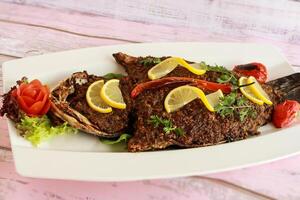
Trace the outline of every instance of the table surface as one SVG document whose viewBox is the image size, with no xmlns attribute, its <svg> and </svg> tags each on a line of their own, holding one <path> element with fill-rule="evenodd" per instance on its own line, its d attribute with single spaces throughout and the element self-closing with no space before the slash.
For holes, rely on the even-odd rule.
<svg viewBox="0 0 300 200">
<path fill-rule="evenodd" d="M 277 45 L 297 71 L 299 71 L 300 61 L 300 1 L 284 0 L 278 1 L 266 0 L 256 1 L 246 0 L 242 1 L 228 0 L 200 0 L 180 1 L 166 0 L 148 0 L 114 1 L 106 0 L 97 1 L 89 0 L 84 1 L 68 0 L 0 0 L 0 64 L 8 60 L 51 52 L 86 47 L 128 43 L 171 41 L 232 42 L 253 42 Z M 21 177 L 16 173 L 9 142 L 6 119 L 0 118 L 0 199 L 19 200 L 59 200 L 130 199 L 168 200 L 173 199 L 300 199 L 300 155 L 267 164 L 211 175 L 159 180 L 113 183 L 85 182 L 37 179 Z M 2 78 L 0 78 L 0 87 L 2 87 Z"/>
</svg>

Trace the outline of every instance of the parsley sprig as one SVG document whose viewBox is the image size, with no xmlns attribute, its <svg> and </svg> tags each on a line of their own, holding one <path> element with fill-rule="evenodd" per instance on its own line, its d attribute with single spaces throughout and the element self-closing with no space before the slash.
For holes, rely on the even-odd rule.
<svg viewBox="0 0 300 200">
<path fill-rule="evenodd" d="M 255 117 L 257 113 L 249 103 L 248 99 L 244 97 L 239 97 L 237 94 L 237 90 L 241 87 L 249 86 L 250 85 L 255 83 L 252 83 L 240 86 L 238 84 L 238 80 L 235 76 L 233 72 L 227 69 L 223 66 L 216 65 L 214 66 L 207 65 L 204 61 L 199 64 L 208 71 L 212 71 L 221 73 L 220 77 L 217 80 L 218 83 L 231 83 L 233 86 L 233 92 L 226 96 L 221 98 L 219 103 L 215 108 L 216 112 L 220 114 L 223 118 L 227 116 L 232 116 L 236 115 L 239 117 L 240 121 L 244 121 L 248 116 L 253 117 Z"/>
<path fill-rule="evenodd" d="M 139 61 L 140 64 L 146 67 L 154 66 L 155 65 L 161 62 L 161 59 L 159 58 L 151 57 L 147 57 L 142 59 Z"/>
<path fill-rule="evenodd" d="M 234 85 L 237 85 L 237 81 L 236 77 L 232 74 L 222 74 L 217 80 L 218 83 L 226 83 L 230 82 Z"/>
<path fill-rule="evenodd" d="M 231 116 L 238 115 L 241 122 L 242 121 L 243 122 L 248 116 L 253 117 L 254 117 L 258 114 L 256 112 L 250 104 L 249 106 L 249 101 L 244 97 L 238 97 L 237 92 L 238 91 L 234 91 L 230 93 L 230 94 L 220 98 L 220 102 L 219 103 L 215 108 L 216 112 L 218 113 L 224 118 L 227 116 Z"/>
<path fill-rule="evenodd" d="M 182 129 L 175 126 L 173 126 L 172 120 L 164 119 L 156 115 L 151 115 L 150 118 L 149 122 L 153 124 L 155 128 L 159 127 L 161 124 L 163 127 L 163 131 L 167 134 L 171 133 L 173 131 L 179 136 L 181 136 L 185 134 L 185 133 Z"/>
<path fill-rule="evenodd" d="M 218 83 L 227 83 L 229 82 L 233 84 L 234 85 L 238 85 L 238 81 L 234 74 L 229 70 L 227 69 L 223 66 L 218 65 L 212 66 L 208 65 L 204 62 L 203 61 L 199 64 L 208 71 L 212 71 L 222 73 L 220 77 L 217 80 Z"/>
</svg>

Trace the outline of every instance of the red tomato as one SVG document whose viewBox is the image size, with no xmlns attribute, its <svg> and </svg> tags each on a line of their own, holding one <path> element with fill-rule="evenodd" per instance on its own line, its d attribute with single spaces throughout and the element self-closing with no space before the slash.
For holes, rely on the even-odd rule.
<svg viewBox="0 0 300 200">
<path fill-rule="evenodd" d="M 50 93 L 49 89 L 46 85 L 42 85 L 40 81 L 36 79 L 28 83 L 21 83 L 18 88 L 13 91 L 12 94 L 17 100 L 20 108 L 29 116 L 40 116 L 46 114 L 50 108 L 50 102 L 49 97 Z"/>
<path fill-rule="evenodd" d="M 30 97 L 26 96 L 22 96 L 22 98 L 26 105 L 29 107 L 33 104 L 34 104 L 36 100 Z"/>
<path fill-rule="evenodd" d="M 286 127 L 293 123 L 296 119 L 297 112 L 299 111 L 300 107 L 299 103 L 297 101 L 291 100 L 287 100 L 282 103 L 279 104 L 275 107 L 272 119 L 273 124 L 278 128 Z"/>
<path fill-rule="evenodd" d="M 39 89 L 32 87 L 28 86 L 30 87 L 25 88 L 22 92 L 23 97 L 24 96 L 27 96 L 33 98 L 37 95 L 37 90 Z"/>
<path fill-rule="evenodd" d="M 238 65 L 234 67 L 233 71 L 243 76 L 251 76 L 255 77 L 257 81 L 261 83 L 265 83 L 268 77 L 267 70 L 265 66 L 261 63 L 260 63 L 255 62 L 246 64 L 240 65 Z"/>
</svg>

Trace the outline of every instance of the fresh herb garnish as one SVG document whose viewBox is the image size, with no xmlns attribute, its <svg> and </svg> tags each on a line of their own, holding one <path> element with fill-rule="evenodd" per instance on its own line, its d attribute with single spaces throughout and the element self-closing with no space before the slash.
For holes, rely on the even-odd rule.
<svg viewBox="0 0 300 200">
<path fill-rule="evenodd" d="M 50 119 L 46 116 L 48 115 L 45 115 L 41 117 L 30 117 L 26 116 L 22 119 L 20 123 L 17 123 L 16 127 L 20 132 L 20 134 L 34 146 L 36 146 L 42 142 L 47 140 L 55 136 L 70 133 L 77 133 L 77 130 L 71 127 L 66 123 L 62 124 L 58 126 L 54 126 L 52 125 Z"/>
<path fill-rule="evenodd" d="M 226 83 L 230 82 L 235 85 L 237 84 L 237 83 L 233 74 L 229 75 L 230 74 L 222 74 L 217 80 L 218 83 Z"/>
<path fill-rule="evenodd" d="M 165 134 L 168 134 L 173 131 L 179 136 L 181 136 L 185 134 L 182 128 L 179 128 L 175 126 L 173 126 L 172 121 L 167 119 L 160 118 L 160 117 L 156 115 L 152 115 L 151 117 L 150 115 L 150 119 L 149 122 L 153 124 L 155 128 L 159 127 L 161 124 L 163 127 L 163 132 L 164 130 Z"/>
<path fill-rule="evenodd" d="M 218 83 L 226 83 L 230 82 L 234 85 L 238 85 L 238 81 L 234 74 L 229 70 L 227 69 L 223 66 L 218 65 L 212 66 L 208 65 L 204 62 L 203 61 L 199 64 L 208 71 L 212 71 L 222 73 L 222 74 L 217 80 Z"/>
<path fill-rule="evenodd" d="M 256 117 L 257 114 L 255 110 L 251 107 L 246 107 L 242 109 L 239 111 L 240 122 L 241 121 L 243 122 L 246 117 L 249 116 L 252 118 Z"/>
<path fill-rule="evenodd" d="M 124 142 L 126 143 L 132 136 L 132 135 L 124 133 L 120 135 L 120 137 L 114 140 L 108 139 L 100 139 L 101 142 L 105 144 L 111 145 L 119 143 Z"/>
<path fill-rule="evenodd" d="M 103 76 L 105 79 L 120 79 L 125 75 L 121 74 L 113 73 L 109 73 Z"/>
<path fill-rule="evenodd" d="M 150 57 L 146 57 L 139 61 L 140 64 L 146 67 L 153 66 L 161 62 L 161 59 L 160 58 Z"/>
<path fill-rule="evenodd" d="M 220 98 L 220 102 L 219 103 L 215 108 L 216 112 L 220 114 L 223 118 L 227 116 L 231 116 L 238 115 L 240 120 L 240 121 L 244 121 L 246 117 L 254 117 L 256 116 L 256 112 L 252 107 L 252 106 L 248 104 L 249 101 L 244 97 L 238 97 L 237 92 L 235 91 L 233 92 L 230 93 L 230 94 Z"/>
</svg>

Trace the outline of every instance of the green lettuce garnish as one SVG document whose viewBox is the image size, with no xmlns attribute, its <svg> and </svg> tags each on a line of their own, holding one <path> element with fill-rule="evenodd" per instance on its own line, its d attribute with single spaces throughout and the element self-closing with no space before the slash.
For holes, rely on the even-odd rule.
<svg viewBox="0 0 300 200">
<path fill-rule="evenodd" d="M 125 76 L 122 74 L 113 73 L 109 73 L 103 76 L 105 79 L 120 79 Z"/>
<path fill-rule="evenodd" d="M 45 115 L 41 117 L 31 117 L 25 116 L 22 120 L 21 118 L 21 122 L 17 124 L 17 128 L 20 132 L 20 133 L 26 140 L 30 141 L 33 146 L 37 146 L 42 142 L 47 140 L 53 137 L 58 135 L 62 135 L 68 133 L 77 133 L 77 130 L 67 125 L 67 123 L 57 126 L 53 126 L 51 123 L 50 119 Z"/>
<path fill-rule="evenodd" d="M 125 134 L 123 134 L 118 138 L 116 140 L 106 139 L 100 139 L 101 142 L 105 144 L 111 145 L 123 142 L 127 142 L 129 138 L 133 137 L 129 134 L 123 133 Z"/>
</svg>

